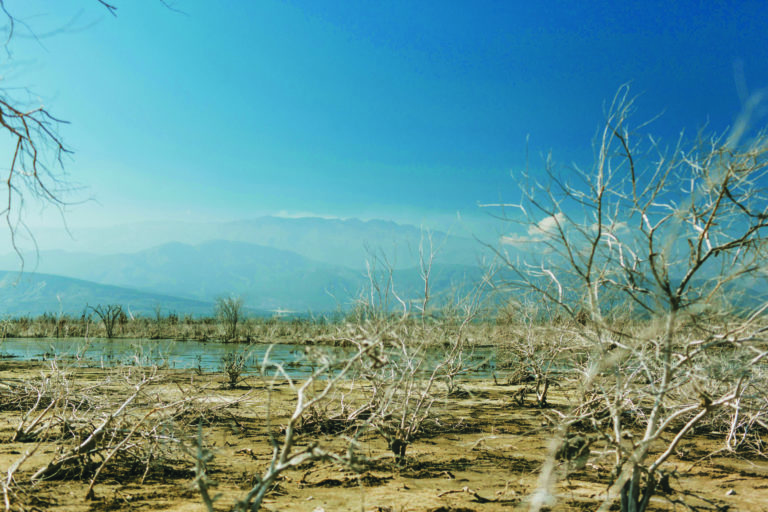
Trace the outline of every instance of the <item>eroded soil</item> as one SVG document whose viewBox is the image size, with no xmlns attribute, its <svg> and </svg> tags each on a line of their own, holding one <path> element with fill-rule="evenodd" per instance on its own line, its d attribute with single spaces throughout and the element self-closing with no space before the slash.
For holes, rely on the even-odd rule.
<svg viewBox="0 0 768 512">
<path fill-rule="evenodd" d="M 326 463 L 309 463 L 285 473 L 265 501 L 265 510 L 328 511 L 483 511 L 524 510 L 537 483 L 538 473 L 547 456 L 547 445 L 555 433 L 547 417 L 553 411 L 515 403 L 514 394 L 520 387 L 473 380 L 463 383 L 463 393 L 435 403 L 438 424 L 431 424 L 423 436 L 408 448 L 406 465 L 396 465 L 383 440 L 373 430 L 359 435 L 359 452 L 366 459 L 363 470 L 357 473 Z M 151 466 L 106 465 L 93 487 L 93 495 L 86 499 L 92 467 L 29 485 L 30 476 L 60 451 L 59 441 L 10 442 L 22 412 L 4 409 L 0 414 L 0 477 L 31 448 L 38 447 L 14 474 L 16 495 L 10 497 L 13 510 L 89 511 L 94 510 L 157 510 L 180 511 L 206 510 L 193 483 L 195 476 L 193 458 L 179 449 L 159 450 Z M 186 434 L 174 433 L 192 447 L 195 436 L 189 425 L 200 426 L 205 444 L 215 455 L 207 470 L 217 510 L 226 510 L 252 486 L 253 475 L 262 473 L 272 458 L 268 432 L 280 439 L 280 429 L 295 406 L 295 395 L 286 384 L 278 384 L 270 394 L 268 384 L 257 379 L 246 380 L 235 390 L 226 389 L 223 376 L 169 371 L 151 389 L 148 396 L 181 398 L 195 394 L 220 407 L 195 409 L 176 423 L 185 424 Z M 722 439 L 711 435 L 687 439 L 667 468 L 676 470 L 670 480 L 671 492 L 654 497 L 653 510 L 686 510 L 682 502 L 702 510 L 768 511 L 768 461 L 754 456 L 737 456 L 721 453 Z M 559 501 L 551 510 L 595 510 L 609 480 L 609 468 L 589 464 L 558 486 Z M 0 361 L 0 382 L 22 382 L 47 371 L 44 364 Z M 98 383 L 94 393 L 127 393 L 116 380 L 106 386 L 102 370 L 91 369 L 74 372 L 71 379 Z M 342 437 L 307 432 L 301 438 L 302 444 L 315 440 L 330 448 L 343 449 Z M 266 421 L 268 403 L 272 419 L 271 428 Z M 175 434 L 157 431 L 158 438 Z M 552 402 L 566 399 L 555 395 Z"/>
</svg>

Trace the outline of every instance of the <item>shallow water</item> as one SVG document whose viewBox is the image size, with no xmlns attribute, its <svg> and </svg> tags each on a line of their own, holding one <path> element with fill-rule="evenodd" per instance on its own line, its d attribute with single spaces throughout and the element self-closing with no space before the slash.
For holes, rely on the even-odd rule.
<svg viewBox="0 0 768 512">
<path fill-rule="evenodd" d="M 0 356 L 23 360 L 46 360 L 55 358 L 67 360 L 83 366 L 112 366 L 120 364 L 142 366 L 156 365 L 182 369 L 200 369 L 204 371 L 219 371 L 222 367 L 222 358 L 229 354 L 243 354 L 247 357 L 248 367 L 252 370 L 260 366 L 266 352 L 270 350 L 270 361 L 282 364 L 291 369 L 295 375 L 308 375 L 313 370 L 309 364 L 303 364 L 305 347 L 301 345 L 286 344 L 272 345 L 249 345 L 215 342 L 133 339 L 114 339 L 110 340 L 97 338 L 51 339 L 18 339 L 12 338 L 0 341 Z"/>
<path fill-rule="evenodd" d="M 216 342 L 135 339 L 71 338 L 67 339 L 47 338 L 26 339 L 11 338 L 0 341 L 0 357 L 8 357 L 20 360 L 47 360 L 55 358 L 65 360 L 81 366 L 102 367 L 120 365 L 150 366 L 155 365 L 181 369 L 197 369 L 208 372 L 222 370 L 222 360 L 226 355 L 243 354 L 247 357 L 248 374 L 257 372 L 268 350 L 270 362 L 281 364 L 293 378 L 310 376 L 315 367 L 306 355 L 307 349 L 337 356 L 342 356 L 351 349 L 297 344 L 256 344 L 250 345 Z M 493 355 L 491 349 L 484 349 L 475 352 L 465 359 L 467 367 L 477 367 L 471 373 L 472 377 L 488 378 L 493 370 Z M 429 352 L 437 358 L 440 351 Z"/>
</svg>

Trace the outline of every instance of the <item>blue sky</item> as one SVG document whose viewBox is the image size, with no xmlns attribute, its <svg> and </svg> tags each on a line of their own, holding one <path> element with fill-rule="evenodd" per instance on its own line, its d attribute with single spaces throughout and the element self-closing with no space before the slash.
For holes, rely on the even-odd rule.
<svg viewBox="0 0 768 512">
<path fill-rule="evenodd" d="M 591 2 L 312 1 L 178 0 L 172 4 L 185 13 L 172 12 L 156 1 L 116 1 L 118 17 L 112 17 L 94 0 L 6 0 L 6 7 L 22 21 L 1 63 L 5 91 L 25 85 L 54 114 L 71 122 L 60 133 L 74 153 L 65 166 L 70 181 L 84 187 L 67 195 L 68 200 L 96 199 L 66 208 L 71 227 L 150 220 L 233 220 L 268 214 L 384 218 L 403 222 L 445 224 L 458 215 L 487 221 L 477 204 L 517 198 L 510 172 L 524 167 L 528 136 L 532 168 L 542 167 L 542 154 L 551 150 L 560 166 L 590 167 L 593 137 L 601 121 L 603 104 L 627 81 L 638 96 L 637 122 L 663 114 L 648 130 L 671 142 L 683 128 L 692 135 L 705 124 L 715 131 L 724 131 L 740 111 L 744 94 L 768 87 L 768 3 L 763 1 Z M 56 216 L 30 202 L 26 213 L 32 225 L 61 225 Z"/>
</svg>

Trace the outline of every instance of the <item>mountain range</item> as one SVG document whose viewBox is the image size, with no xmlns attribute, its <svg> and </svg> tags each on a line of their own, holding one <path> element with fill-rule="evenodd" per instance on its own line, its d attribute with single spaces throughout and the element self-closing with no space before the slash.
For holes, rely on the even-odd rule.
<svg viewBox="0 0 768 512">
<path fill-rule="evenodd" d="M 362 270 L 372 251 L 384 251 L 394 268 L 407 268 L 417 265 L 421 240 L 430 237 L 440 263 L 474 265 L 486 251 L 471 235 L 461 236 L 441 231 L 428 232 L 416 226 L 381 220 L 329 219 L 314 217 L 289 218 L 265 216 L 253 219 L 225 222 L 145 222 L 106 227 L 88 228 L 77 227 L 70 230 L 46 228 L 35 231 L 36 241 L 41 250 L 65 250 L 69 252 L 84 252 L 101 255 L 137 252 L 173 242 L 196 245 L 213 240 L 241 242 L 290 251 L 316 261 Z M 34 251 L 28 251 L 28 260 L 35 260 Z"/>
<path fill-rule="evenodd" d="M 381 221 L 306 219 L 284 219 L 267 217 L 259 220 L 221 225 L 215 233 L 231 239 L 214 239 L 192 244 L 174 241 L 135 251 L 111 254 L 57 250 L 40 251 L 34 265 L 30 261 L 19 279 L 19 257 L 13 253 L 0 256 L 0 267 L 10 270 L 0 280 L 0 314 L 33 314 L 62 311 L 74 314 L 82 311 L 85 304 L 122 303 L 138 313 L 150 313 L 158 306 L 181 313 L 211 314 L 216 297 L 233 295 L 242 296 L 246 306 L 255 312 L 286 310 L 297 312 L 327 312 L 350 308 L 370 283 L 366 263 L 392 304 L 396 302 L 391 293 L 390 274 L 396 292 L 404 301 L 419 301 L 423 294 L 424 284 L 419 269 L 419 245 L 423 235 L 418 228 Z M 430 279 L 432 297 L 437 302 L 447 300 L 450 294 L 477 282 L 481 275 L 479 260 L 481 246 L 476 241 L 437 232 L 431 235 L 436 254 Z M 104 244 L 114 243 L 106 233 L 102 233 Z M 190 233 L 180 233 L 180 239 L 190 238 Z M 242 241 L 237 238 L 261 241 L 256 243 Z"/>
<path fill-rule="evenodd" d="M 150 314 L 159 306 L 166 312 L 171 311 L 182 312 L 194 315 L 209 315 L 213 310 L 213 305 L 205 302 L 134 290 L 126 288 L 52 275 L 0 271 L 0 317 L 14 317 L 27 315 L 36 316 L 44 313 L 63 314 L 77 316 L 85 312 L 87 307 L 102 304 L 120 304 L 126 306 L 126 311 L 131 313 Z"/>
<path fill-rule="evenodd" d="M 27 261 L 21 275 L 19 257 L 14 252 L 0 256 L 0 284 L 0 317 L 54 313 L 81 314 L 86 306 L 118 302 L 134 313 L 153 314 L 157 308 L 182 314 L 211 315 L 217 297 L 240 296 L 251 314 L 270 315 L 274 312 L 323 313 L 348 310 L 361 300 L 385 302 L 392 308 L 401 308 L 400 300 L 417 307 L 425 295 L 420 266 L 419 245 L 429 254 L 428 236 L 416 227 L 389 222 L 309 218 L 291 219 L 267 217 L 248 221 L 197 226 L 176 224 L 152 226 L 139 225 L 88 232 L 93 239 L 83 247 L 92 247 L 99 239 L 104 247 L 137 247 L 167 236 L 165 242 L 138 249 L 114 252 L 96 251 L 42 250 Z M 435 256 L 430 277 L 431 305 L 444 304 L 482 280 L 482 258 L 493 252 L 475 240 L 433 231 L 431 238 Z M 739 288 L 728 291 L 740 306 L 751 307 L 765 302 L 764 281 L 739 282 Z M 371 276 L 379 291 L 371 296 Z M 579 288 L 563 281 L 564 289 Z M 138 235 L 147 232 L 147 241 Z M 505 277 L 498 273 L 500 283 Z"/>
</svg>

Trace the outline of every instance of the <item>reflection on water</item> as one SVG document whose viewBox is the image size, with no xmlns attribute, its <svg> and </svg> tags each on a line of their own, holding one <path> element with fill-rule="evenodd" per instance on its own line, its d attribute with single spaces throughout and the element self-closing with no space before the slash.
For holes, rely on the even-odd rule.
<svg viewBox="0 0 768 512">
<path fill-rule="evenodd" d="M 204 371 L 218 371 L 222 365 L 222 359 L 226 354 L 246 352 L 251 367 L 258 367 L 270 345 L 245 345 L 215 342 L 133 339 L 93 339 L 73 338 L 75 339 L 7 339 L 0 342 L 0 355 L 25 360 L 65 359 L 82 366 L 111 366 L 119 364 L 140 366 L 155 365 L 183 369 L 199 368 Z M 304 346 L 282 344 L 272 346 L 270 353 L 270 360 L 291 368 L 297 376 L 310 374 L 312 369 L 309 365 L 299 364 L 304 353 Z"/>
<path fill-rule="evenodd" d="M 228 354 L 245 352 L 248 357 L 250 372 L 258 371 L 266 353 L 270 350 L 269 361 L 281 364 L 294 377 L 299 378 L 309 376 L 315 368 L 311 358 L 305 358 L 307 346 L 302 344 L 250 345 L 214 342 L 132 339 L 115 339 L 111 340 L 91 338 L 53 339 L 19 339 L 11 338 L 0 341 L 0 356 L 24 360 L 64 359 L 81 366 L 113 366 L 118 364 L 142 366 L 155 365 L 181 369 L 199 369 L 203 371 L 219 371 L 222 367 L 222 358 Z M 477 377 L 489 377 L 493 368 L 490 349 L 472 353 L 466 365 L 480 369 L 472 374 Z M 338 356 L 351 349 L 312 346 L 310 350 L 332 353 Z"/>
</svg>

